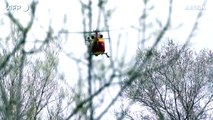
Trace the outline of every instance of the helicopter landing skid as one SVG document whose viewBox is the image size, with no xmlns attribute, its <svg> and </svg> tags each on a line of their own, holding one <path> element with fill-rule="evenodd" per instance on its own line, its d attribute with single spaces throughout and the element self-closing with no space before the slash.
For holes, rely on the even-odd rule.
<svg viewBox="0 0 213 120">
<path fill-rule="evenodd" d="M 103 53 L 102 56 L 104 54 L 109 58 L 110 57 L 107 53 Z"/>
<path fill-rule="evenodd" d="M 92 54 L 96 56 L 105 54 L 107 57 L 107 58 L 111 57 L 106 53 L 101 53 L 103 54 Z"/>
</svg>

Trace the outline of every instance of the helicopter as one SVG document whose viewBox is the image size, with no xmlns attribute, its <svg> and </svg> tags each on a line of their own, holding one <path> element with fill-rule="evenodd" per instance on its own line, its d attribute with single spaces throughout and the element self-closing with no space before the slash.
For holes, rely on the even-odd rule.
<svg viewBox="0 0 213 120">
<path fill-rule="evenodd" d="M 90 50 L 92 54 L 96 56 L 100 55 L 104 55 L 104 54 L 109 58 L 110 56 L 106 53 L 105 52 L 105 44 L 103 36 L 100 32 L 101 31 L 95 30 L 94 30 L 90 37 L 87 38 L 87 39 L 90 43 Z"/>
<path fill-rule="evenodd" d="M 96 29 L 96 30 L 91 31 L 77 32 L 72 32 L 62 31 L 59 33 L 84 33 L 82 34 L 90 33 L 90 35 L 85 39 L 85 43 L 87 40 L 89 43 L 89 50 L 91 54 L 96 56 L 101 55 L 105 55 L 109 58 L 111 57 L 108 55 L 109 54 L 105 52 L 105 39 L 109 39 L 110 41 L 110 38 L 103 38 L 103 34 L 100 32 L 110 32 L 106 30 L 107 31 L 100 31 Z"/>
</svg>

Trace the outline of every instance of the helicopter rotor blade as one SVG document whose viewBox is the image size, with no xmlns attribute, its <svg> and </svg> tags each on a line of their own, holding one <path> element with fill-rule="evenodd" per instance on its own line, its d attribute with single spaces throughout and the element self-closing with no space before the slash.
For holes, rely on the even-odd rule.
<svg viewBox="0 0 213 120">
<path fill-rule="evenodd" d="M 98 32 L 107 32 L 114 31 L 123 30 L 125 28 L 119 28 L 115 29 L 105 30 L 98 30 Z"/>
<path fill-rule="evenodd" d="M 84 34 L 88 33 L 101 32 L 106 32 L 113 31 L 122 30 L 125 28 L 120 28 L 118 29 L 104 30 L 96 30 L 98 29 L 91 31 L 71 31 L 63 30 L 59 31 L 59 33 L 63 33 L 67 34 L 71 33 Z"/>
<path fill-rule="evenodd" d="M 58 32 L 61 33 L 67 33 L 65 34 L 72 33 L 82 34 L 87 33 L 93 33 L 93 31 L 81 31 L 83 32 L 73 31 L 62 30 Z"/>
</svg>

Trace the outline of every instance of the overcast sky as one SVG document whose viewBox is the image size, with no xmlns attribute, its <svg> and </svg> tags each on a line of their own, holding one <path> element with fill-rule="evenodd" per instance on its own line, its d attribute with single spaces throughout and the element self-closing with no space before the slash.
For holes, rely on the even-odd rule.
<svg viewBox="0 0 213 120">
<path fill-rule="evenodd" d="M 189 33 L 195 20 L 196 16 L 199 11 L 195 9 L 191 10 L 186 10 L 186 9 L 194 6 L 198 6 L 204 8 L 204 12 L 203 16 L 200 21 L 199 29 L 197 30 L 197 34 L 191 42 L 193 48 L 199 49 L 206 48 L 211 48 L 212 38 L 213 38 L 210 33 L 213 26 L 213 16 L 210 14 L 213 8 L 209 5 L 213 5 L 213 1 L 209 0 L 206 6 L 202 5 L 203 0 L 174 0 L 172 20 L 172 25 L 173 27 L 183 24 L 183 26 L 176 30 L 172 30 L 165 36 L 175 40 L 183 43 Z M 81 31 L 83 27 L 82 26 L 82 20 L 81 7 L 78 0 L 47 0 L 43 1 L 40 1 L 36 12 L 38 19 L 35 23 L 34 28 L 37 32 L 32 33 L 39 38 L 45 37 L 45 35 L 39 26 L 43 26 L 47 30 L 49 22 L 51 18 L 51 24 L 54 29 L 55 33 L 63 26 L 63 20 L 64 14 L 67 14 L 67 29 L 71 31 Z M 127 42 L 128 46 L 132 52 L 128 51 L 130 54 L 134 54 L 137 43 L 133 40 L 137 40 L 138 35 L 137 32 L 128 28 L 133 25 L 138 27 L 139 23 L 139 18 L 142 13 L 143 7 L 142 0 L 134 0 L 134 2 L 129 0 L 118 0 L 114 1 L 112 0 L 108 0 L 109 4 L 107 6 L 108 9 L 116 8 L 116 10 L 110 19 L 109 24 L 111 29 L 126 28 L 127 32 L 121 31 L 111 32 L 112 43 L 116 44 L 117 37 L 120 32 L 124 33 L 122 40 L 124 43 Z M 168 11 L 168 0 L 152 0 L 155 2 L 152 2 L 155 8 L 149 15 L 151 20 L 147 22 L 153 22 L 156 17 L 161 20 L 165 23 Z M 21 7 L 19 11 L 14 11 L 14 14 L 20 19 L 21 23 L 26 24 L 29 16 L 29 12 L 24 12 L 27 8 L 30 2 L 26 0 L 19 0 L 15 1 L 13 0 L 9 0 L 9 5 L 16 5 Z M 7 10 L 4 4 L 3 0 L 0 3 L 1 4 L 0 9 L 3 12 L 0 12 L 1 18 L 4 23 L 8 23 L 7 19 L 4 14 Z M 75 44 L 75 46 L 80 46 L 84 47 L 84 40 L 72 40 Z M 82 39 L 82 35 L 77 35 L 71 34 L 70 37 L 78 39 Z M 97 25 L 95 21 L 92 28 L 96 29 Z M 6 24 L 1 31 L 1 35 L 3 34 L 2 30 L 6 30 Z M 94 8 L 94 15 L 98 14 L 97 13 Z M 94 16 L 93 20 L 96 20 L 97 16 Z M 76 48 L 72 49 L 76 51 Z"/>
</svg>

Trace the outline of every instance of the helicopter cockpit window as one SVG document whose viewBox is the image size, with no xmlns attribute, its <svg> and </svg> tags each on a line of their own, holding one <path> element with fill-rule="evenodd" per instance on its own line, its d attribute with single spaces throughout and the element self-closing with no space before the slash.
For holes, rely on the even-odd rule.
<svg viewBox="0 0 213 120">
<path fill-rule="evenodd" d="M 94 35 L 92 35 L 91 38 L 94 39 Z"/>
</svg>

